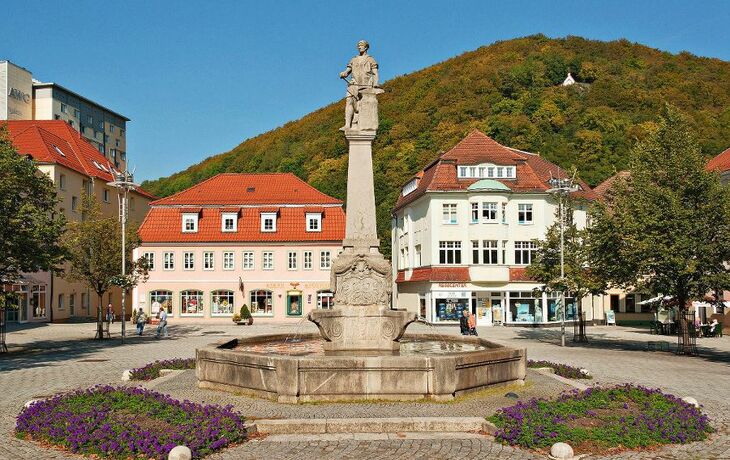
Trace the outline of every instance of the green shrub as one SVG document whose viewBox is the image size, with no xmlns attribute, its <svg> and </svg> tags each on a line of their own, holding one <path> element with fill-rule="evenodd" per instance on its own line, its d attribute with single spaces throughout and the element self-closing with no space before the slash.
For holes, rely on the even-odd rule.
<svg viewBox="0 0 730 460">
<path fill-rule="evenodd" d="M 251 318 L 252 317 L 248 307 L 245 303 L 241 308 L 240 313 L 241 318 L 245 320 L 247 320 Z"/>
</svg>

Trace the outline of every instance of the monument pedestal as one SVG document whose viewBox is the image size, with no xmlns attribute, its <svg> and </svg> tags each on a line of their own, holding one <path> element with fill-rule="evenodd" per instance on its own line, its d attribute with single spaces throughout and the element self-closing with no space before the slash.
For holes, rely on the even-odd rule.
<svg viewBox="0 0 730 460">
<path fill-rule="evenodd" d="M 316 324 L 326 342 L 323 348 L 330 352 L 359 350 L 364 351 L 397 352 L 400 346 L 398 342 L 408 325 L 416 319 L 415 313 L 390 309 L 392 278 L 391 264 L 380 254 L 377 235 L 372 160 L 372 142 L 375 137 L 375 130 L 346 129 L 345 133 L 349 146 L 346 229 L 346 236 L 343 242 L 343 252 L 333 261 L 331 271 L 331 286 L 334 291 L 335 310 L 313 310 L 307 318 Z"/>
</svg>

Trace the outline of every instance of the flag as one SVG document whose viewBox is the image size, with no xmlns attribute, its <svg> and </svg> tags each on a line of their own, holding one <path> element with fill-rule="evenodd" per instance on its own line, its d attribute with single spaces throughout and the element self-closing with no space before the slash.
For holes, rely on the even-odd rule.
<svg viewBox="0 0 730 460">
<path fill-rule="evenodd" d="M 239 289 L 244 295 L 244 284 L 242 279 L 239 275 Z"/>
</svg>

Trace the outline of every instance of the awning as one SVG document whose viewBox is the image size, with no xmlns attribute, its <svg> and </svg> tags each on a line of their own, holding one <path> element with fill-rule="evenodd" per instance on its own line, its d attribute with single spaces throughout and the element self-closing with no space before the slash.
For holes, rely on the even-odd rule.
<svg viewBox="0 0 730 460">
<path fill-rule="evenodd" d="M 674 298 L 671 296 L 659 296 L 644 300 L 638 303 L 640 305 L 644 305 L 657 303 L 665 301 L 671 300 Z"/>
</svg>

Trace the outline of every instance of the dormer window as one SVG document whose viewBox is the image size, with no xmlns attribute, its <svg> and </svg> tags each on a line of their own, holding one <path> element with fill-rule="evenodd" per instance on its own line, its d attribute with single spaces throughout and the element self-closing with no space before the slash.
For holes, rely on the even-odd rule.
<svg viewBox="0 0 730 460">
<path fill-rule="evenodd" d="M 221 230 L 223 232 L 237 232 L 237 227 L 238 213 L 222 213 Z"/>
<path fill-rule="evenodd" d="M 405 196 L 411 193 L 417 189 L 418 183 L 418 179 L 414 178 L 405 185 L 402 190 L 402 195 Z"/>
<path fill-rule="evenodd" d="M 261 213 L 261 232 L 276 232 L 276 219 L 277 213 Z"/>
<path fill-rule="evenodd" d="M 321 220 L 322 216 L 321 213 L 306 213 L 306 223 L 308 232 L 321 232 Z"/>
<path fill-rule="evenodd" d="M 198 213 L 184 213 L 182 216 L 182 232 L 187 233 L 194 233 L 198 231 Z"/>
<path fill-rule="evenodd" d="M 491 178 L 506 179 L 512 179 L 516 178 L 516 170 L 515 166 L 505 166 L 489 164 L 479 164 L 481 165 L 469 166 L 459 166 L 457 172 L 458 178 L 473 179 Z"/>
</svg>

